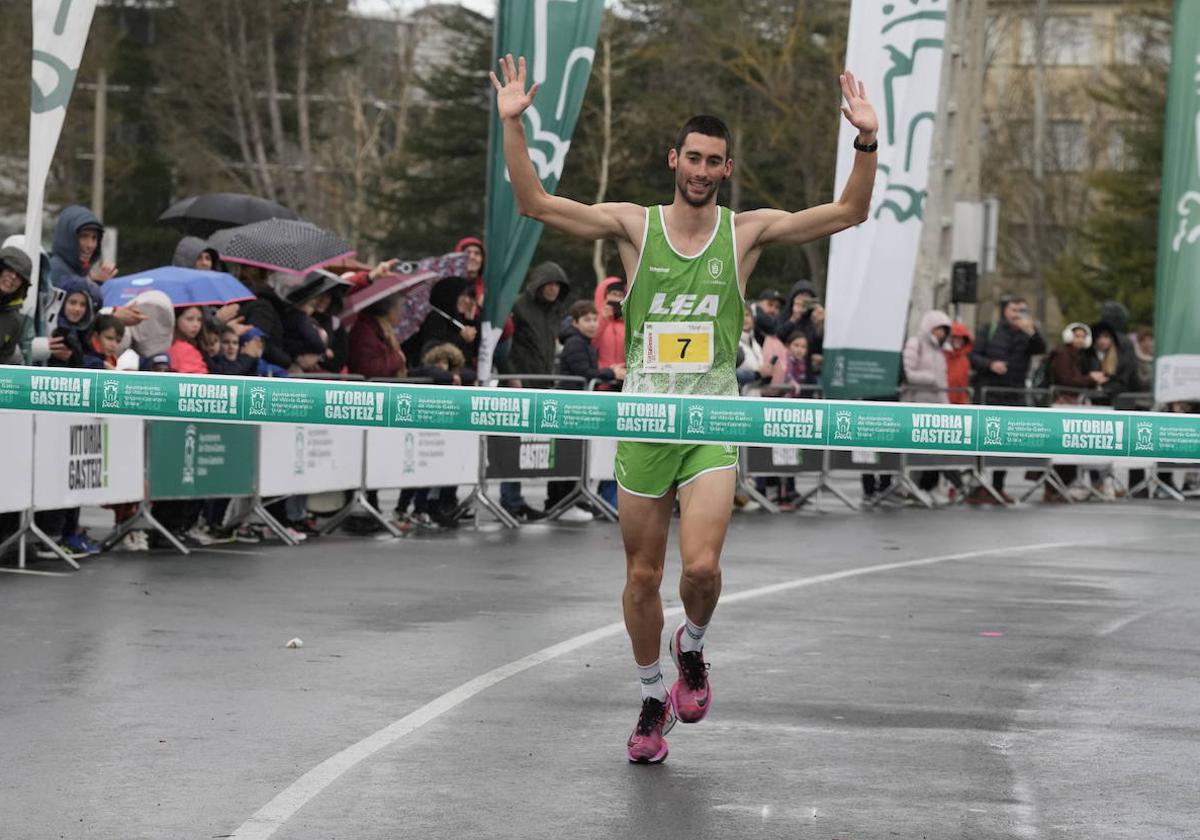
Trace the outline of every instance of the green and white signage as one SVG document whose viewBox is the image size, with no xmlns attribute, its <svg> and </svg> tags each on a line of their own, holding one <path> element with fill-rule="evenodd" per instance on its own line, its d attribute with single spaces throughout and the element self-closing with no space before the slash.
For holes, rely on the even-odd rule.
<svg viewBox="0 0 1200 840">
<path fill-rule="evenodd" d="M 36 244 L 41 242 L 43 209 L 46 181 L 62 128 L 96 5 L 96 0 L 35 0 L 31 3 L 33 40 L 31 82 L 28 175 L 25 235 L 26 249 L 32 260 L 31 288 L 38 288 L 39 263 Z M 38 295 L 29 294 L 26 299 L 24 313 L 31 314 Z"/>
<path fill-rule="evenodd" d="M 496 33 L 492 69 L 498 71 L 498 59 L 507 54 L 526 57 L 530 82 L 540 85 L 536 99 L 523 116 L 530 158 L 546 192 L 555 193 L 590 76 L 605 0 L 573 0 L 569 2 L 499 0 L 496 21 Z M 542 232 L 542 224 L 518 214 L 505 162 L 501 123 L 493 106 L 490 121 L 486 234 L 487 259 L 482 338 L 479 363 L 481 381 L 490 377 L 492 355 L 507 316 L 517 298 Z"/>
<path fill-rule="evenodd" d="M 196 422 L 152 422 L 147 424 L 149 451 L 149 495 L 156 499 L 213 498 L 254 495 L 255 477 L 258 430 L 251 425 Z"/>
<path fill-rule="evenodd" d="M 894 395 L 922 226 L 942 62 L 947 3 L 930 0 L 854 0 L 851 8 L 846 66 L 861 79 L 880 112 L 878 172 L 868 221 L 832 237 L 827 277 L 827 316 L 822 377 L 826 395 L 837 399 Z M 849 177 L 855 154 L 852 143 L 858 131 L 843 119 L 839 134 L 835 194 L 839 194 Z"/>
<path fill-rule="evenodd" d="M 1176 0 L 1171 65 L 1169 74 L 1157 259 L 1155 330 L 1156 354 L 1155 397 L 1160 402 L 1200 400 L 1200 223 L 1200 15 L 1194 0 Z"/>
<path fill-rule="evenodd" d="M 1200 416 L 1185 414 L 933 405 L 882 402 L 636 395 L 607 392 L 546 391 L 158 374 L 80 371 L 44 375 L 38 368 L 0 367 L 0 410 L 131 416 L 192 421 L 199 430 L 205 421 L 272 424 L 272 434 L 281 424 L 470 432 L 525 437 L 596 438 L 879 451 L 1003 455 L 1078 455 L 1200 462 Z M 345 440 L 361 447 L 361 438 L 350 434 Z M 288 461 L 284 453 L 267 461 Z M 346 456 L 345 464 L 358 464 L 354 457 Z"/>
</svg>

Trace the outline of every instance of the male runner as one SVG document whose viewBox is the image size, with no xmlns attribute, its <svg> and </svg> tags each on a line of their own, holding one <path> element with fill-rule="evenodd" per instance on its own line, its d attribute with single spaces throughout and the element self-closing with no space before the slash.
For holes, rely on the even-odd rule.
<svg viewBox="0 0 1200 840">
<path fill-rule="evenodd" d="M 506 160 L 519 212 L 561 231 L 589 240 L 608 239 L 615 241 L 630 284 L 625 300 L 627 373 L 625 392 L 737 396 L 736 353 L 742 329 L 746 283 L 765 246 L 800 245 L 866 221 L 875 177 L 877 118 L 863 87 L 848 71 L 840 77 L 844 116 L 859 130 L 856 161 L 839 200 L 793 213 L 769 208 L 735 214 L 716 203 L 719 186 L 733 171 L 728 128 L 716 117 L 698 115 L 686 121 L 666 159 L 675 176 L 674 200 L 670 205 L 647 208 L 628 203 L 584 204 L 545 192 L 529 159 L 522 117 L 537 93 L 536 84 L 526 92 L 526 63 L 509 55 L 500 61 L 503 83 L 491 72 L 503 129 Z M 691 445 L 621 441 L 614 466 L 619 485 L 620 523 L 628 565 L 622 605 L 641 686 L 642 710 L 627 744 L 627 757 L 633 763 L 660 763 L 669 754 L 664 735 L 677 720 L 692 724 L 707 716 L 713 696 L 702 651 L 704 636 L 721 591 L 720 556 L 733 505 L 737 451 L 732 445 Z M 669 524 L 676 494 L 680 505 L 681 596 L 686 619 L 669 638 L 669 649 L 680 675 L 668 694 L 659 665 L 664 618 L 660 594 Z"/>
</svg>

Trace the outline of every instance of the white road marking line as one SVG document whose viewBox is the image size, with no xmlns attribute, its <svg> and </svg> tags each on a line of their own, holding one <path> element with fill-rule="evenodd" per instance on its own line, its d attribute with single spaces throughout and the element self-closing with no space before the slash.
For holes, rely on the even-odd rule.
<svg viewBox="0 0 1200 840">
<path fill-rule="evenodd" d="M 246 556 L 260 556 L 262 552 L 259 550 L 244 550 L 216 548 L 206 546 L 202 547 L 195 547 L 191 548 L 191 553 L 212 553 L 233 555 Z"/>
<path fill-rule="evenodd" d="M 551 646 L 494 669 L 457 687 L 320 763 L 283 790 L 238 828 L 231 836 L 232 840 L 267 840 L 289 819 L 329 785 L 364 760 L 496 684 L 536 666 L 552 660 L 590 644 L 624 632 L 624 621 L 610 624 Z M 721 596 L 722 604 L 730 604 L 792 590 L 876 573 L 924 566 L 956 560 L 1080 546 L 1086 544 L 1075 541 L 1032 544 L 965 552 L 863 567 L 788 581 Z M 666 618 L 682 615 L 682 606 L 677 606 L 664 610 Z"/>
<path fill-rule="evenodd" d="M 73 576 L 73 573 L 61 572 L 54 572 L 15 568 L 10 568 L 0 567 L 0 572 L 6 573 L 31 575 L 38 576 L 63 577 L 68 577 Z"/>
<path fill-rule="evenodd" d="M 1150 610 L 1123 617 L 1110 623 L 1095 634 L 1099 637 L 1106 637 L 1115 634 L 1131 624 L 1155 614 L 1156 611 Z"/>
</svg>

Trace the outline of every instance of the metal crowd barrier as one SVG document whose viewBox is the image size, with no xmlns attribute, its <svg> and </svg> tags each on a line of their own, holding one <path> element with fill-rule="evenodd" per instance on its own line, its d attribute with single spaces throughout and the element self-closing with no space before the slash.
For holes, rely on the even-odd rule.
<svg viewBox="0 0 1200 840">
<path fill-rule="evenodd" d="M 536 480 L 554 477 L 545 475 L 500 475 L 488 468 L 493 446 L 511 448 L 516 447 L 518 464 L 520 460 L 521 439 L 503 436 L 480 435 L 479 444 L 480 449 L 479 470 L 476 485 L 451 515 L 461 517 L 473 511 L 475 526 L 480 525 L 480 511 L 486 511 L 504 526 L 510 528 L 519 528 L 521 523 L 490 496 L 488 492 L 489 480 L 514 481 Z M 579 386 L 568 390 L 584 390 L 589 382 L 584 377 L 554 374 L 506 374 L 498 377 L 502 388 L 517 388 L 526 391 L 525 383 L 550 384 L 568 383 Z M 556 519 L 583 497 L 590 497 L 590 491 L 587 487 L 587 463 L 585 455 L 580 458 L 579 478 L 574 488 L 547 513 L 547 519 Z M 564 390 L 552 388 L 533 388 L 532 390 Z M 516 386 L 502 384 L 516 382 Z M 501 442 L 493 445 L 493 439 Z"/>
</svg>

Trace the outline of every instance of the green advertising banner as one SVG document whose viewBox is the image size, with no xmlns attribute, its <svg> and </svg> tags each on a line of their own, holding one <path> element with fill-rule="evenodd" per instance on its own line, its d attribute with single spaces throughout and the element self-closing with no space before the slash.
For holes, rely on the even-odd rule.
<svg viewBox="0 0 1200 840">
<path fill-rule="evenodd" d="M 193 421 L 198 433 L 211 421 L 463 431 L 502 435 L 595 438 L 952 454 L 1129 457 L 1167 461 L 1200 461 L 1200 415 L 1080 409 L 1067 410 L 877 402 L 638 395 L 607 392 L 553 391 L 314 381 L 84 370 L 48 374 L 31 367 L 0 367 L 0 410 L 131 416 Z"/>
<path fill-rule="evenodd" d="M 147 432 L 150 450 L 149 465 L 149 494 L 152 499 L 204 498 L 254 495 L 257 460 L 257 430 L 253 425 L 163 421 L 149 423 Z"/>
<path fill-rule="evenodd" d="M 1160 402 L 1200 400 L 1200 287 L 1200 16 L 1194 0 L 1176 0 L 1168 91 L 1157 253 L 1155 330 L 1156 352 L 1155 375 L 1155 398 Z"/>
<path fill-rule="evenodd" d="M 526 59 L 530 82 L 540 85 L 536 99 L 523 116 L 530 158 L 546 192 L 555 193 L 590 76 L 604 5 L 604 0 L 575 0 L 571 2 L 528 2 L 524 0 L 500 0 L 496 20 L 496 34 L 492 70 L 497 71 L 499 58 L 509 54 Z M 493 106 L 490 119 L 486 237 L 487 257 L 485 268 L 484 328 L 479 363 L 481 379 L 487 379 L 491 371 L 491 358 L 502 327 L 518 295 L 541 234 L 543 225 L 518 214 L 505 163 L 501 122 Z"/>
</svg>

